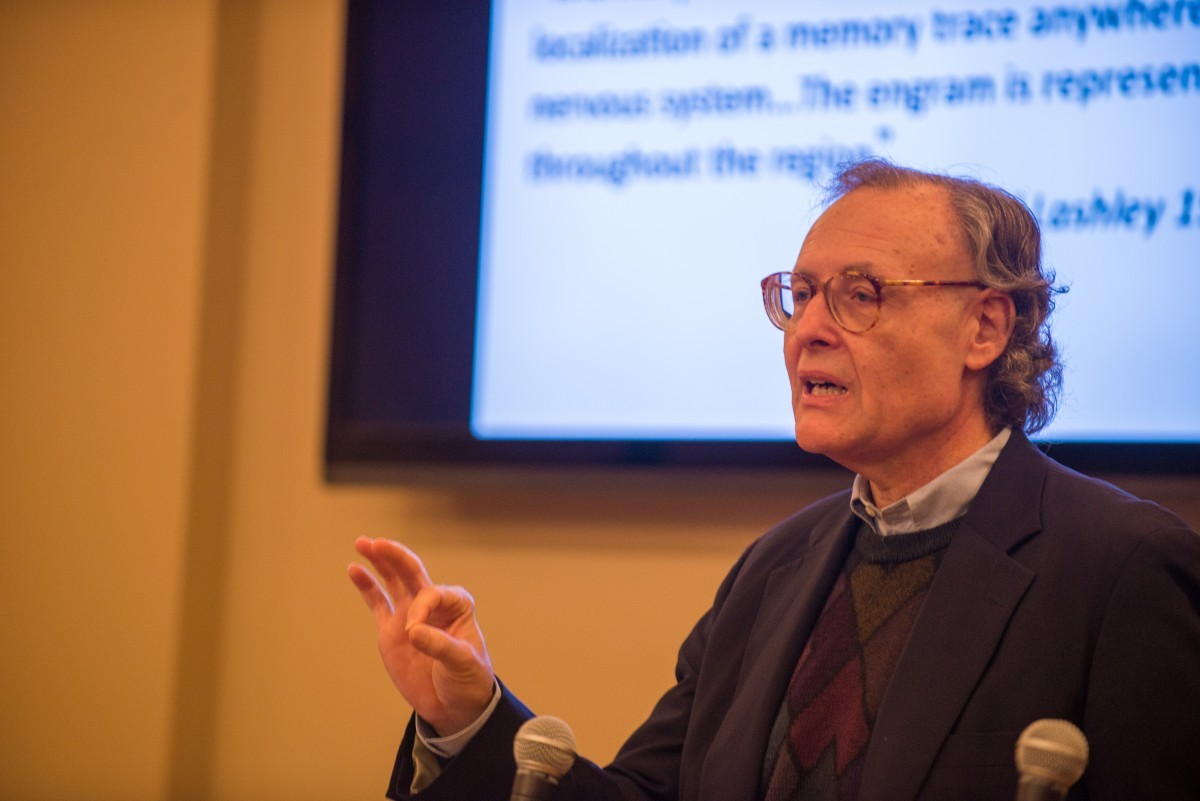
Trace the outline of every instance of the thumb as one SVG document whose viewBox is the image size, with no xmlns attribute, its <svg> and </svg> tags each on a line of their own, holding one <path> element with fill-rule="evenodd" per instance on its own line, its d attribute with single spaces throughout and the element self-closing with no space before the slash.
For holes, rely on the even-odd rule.
<svg viewBox="0 0 1200 801">
<path fill-rule="evenodd" d="M 431 647 L 432 630 L 429 626 L 418 623 L 410 623 L 406 631 L 407 636 L 409 640 L 416 649 L 428 656 L 436 658 L 436 654 L 431 653 L 432 645 Z"/>
<path fill-rule="evenodd" d="M 457 673 L 473 673 L 479 669 L 481 660 L 471 647 L 465 642 L 448 634 L 439 628 L 421 623 L 413 623 L 408 629 L 407 636 L 414 648 L 430 658 L 442 664 L 451 671 Z"/>
</svg>

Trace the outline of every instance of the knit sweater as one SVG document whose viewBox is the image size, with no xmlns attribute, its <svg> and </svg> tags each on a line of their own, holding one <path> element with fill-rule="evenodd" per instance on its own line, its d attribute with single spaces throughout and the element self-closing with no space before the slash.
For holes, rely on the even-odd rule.
<svg viewBox="0 0 1200 801">
<path fill-rule="evenodd" d="M 770 737 L 764 767 L 760 796 L 767 801 L 830 801 L 857 798 L 869 738 L 886 689 L 941 558 L 961 519 L 924 531 L 882 536 L 864 522 L 859 528 L 856 541 L 795 668 Z"/>
</svg>

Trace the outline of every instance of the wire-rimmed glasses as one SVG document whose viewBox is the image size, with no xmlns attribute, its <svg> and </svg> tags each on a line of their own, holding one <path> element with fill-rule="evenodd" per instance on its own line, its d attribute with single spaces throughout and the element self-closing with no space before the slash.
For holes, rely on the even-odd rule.
<svg viewBox="0 0 1200 801">
<path fill-rule="evenodd" d="M 950 281 L 903 279 L 882 279 L 858 270 L 846 270 L 819 284 L 809 276 L 790 272 L 779 272 L 769 275 L 761 281 L 764 305 L 769 319 L 780 330 L 787 331 L 802 315 L 819 288 L 823 291 L 827 307 L 835 321 L 843 328 L 852 333 L 862 333 L 873 327 L 878 321 L 881 311 L 883 287 L 966 287 L 987 288 L 980 281 Z"/>
</svg>

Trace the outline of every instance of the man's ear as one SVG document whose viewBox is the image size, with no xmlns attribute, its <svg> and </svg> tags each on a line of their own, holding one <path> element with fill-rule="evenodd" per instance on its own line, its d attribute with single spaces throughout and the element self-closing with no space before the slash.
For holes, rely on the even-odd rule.
<svg viewBox="0 0 1200 801">
<path fill-rule="evenodd" d="M 1014 303 L 1010 295 L 994 290 L 986 289 L 978 299 L 975 311 L 975 330 L 967 354 L 966 365 L 970 370 L 983 371 L 1005 351 L 1013 332 L 1016 314 Z"/>
</svg>

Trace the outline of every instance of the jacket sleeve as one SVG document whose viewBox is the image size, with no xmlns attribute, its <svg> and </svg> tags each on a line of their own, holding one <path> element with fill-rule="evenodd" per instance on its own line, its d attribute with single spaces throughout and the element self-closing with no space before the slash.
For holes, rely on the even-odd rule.
<svg viewBox="0 0 1200 801">
<path fill-rule="evenodd" d="M 515 771 L 512 749 L 513 738 L 522 723 L 534 715 L 501 684 L 502 699 L 489 719 L 458 756 L 443 763 L 440 775 L 429 787 L 416 795 L 410 793 L 415 771 L 413 755 L 416 738 L 415 717 L 411 718 L 400 746 L 389 783 L 387 797 L 398 801 L 419 796 L 423 801 L 453 801 L 464 799 L 507 801 Z"/>
<path fill-rule="evenodd" d="M 1179 525 L 1151 532 L 1131 551 L 1108 600 L 1090 671 L 1084 723 L 1090 746 L 1089 766 L 1082 778 L 1092 801 L 1138 798 L 1168 800 L 1200 799 L 1200 535 Z"/>
</svg>

